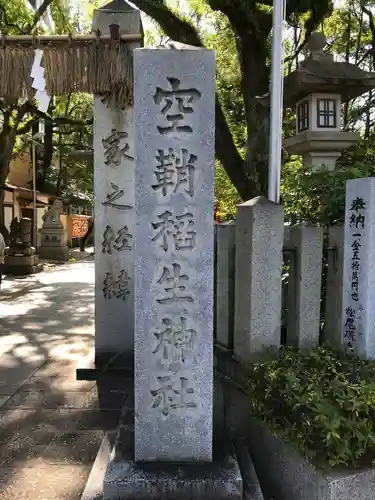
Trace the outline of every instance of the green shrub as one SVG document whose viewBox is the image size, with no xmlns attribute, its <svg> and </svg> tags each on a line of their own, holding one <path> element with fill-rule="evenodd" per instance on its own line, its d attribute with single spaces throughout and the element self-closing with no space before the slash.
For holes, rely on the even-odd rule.
<svg viewBox="0 0 375 500">
<path fill-rule="evenodd" d="M 299 450 L 319 468 L 354 468 L 371 466 L 375 458 L 375 362 L 351 358 L 340 359 L 334 352 L 323 346 L 310 351 L 299 351 L 295 348 L 283 347 L 277 357 L 269 357 L 252 365 L 249 369 L 248 378 L 248 392 L 256 414 L 268 423 L 274 432 Z"/>
<path fill-rule="evenodd" d="M 309 166 L 297 161 L 283 164 L 281 191 L 283 198 L 286 219 L 292 223 L 307 221 L 327 225 L 342 223 L 345 216 L 345 201 L 346 181 L 350 179 L 373 176 L 375 172 L 374 166 L 357 163 L 350 165 L 337 165 L 334 171 L 329 171 L 324 167 L 314 170 Z"/>
</svg>

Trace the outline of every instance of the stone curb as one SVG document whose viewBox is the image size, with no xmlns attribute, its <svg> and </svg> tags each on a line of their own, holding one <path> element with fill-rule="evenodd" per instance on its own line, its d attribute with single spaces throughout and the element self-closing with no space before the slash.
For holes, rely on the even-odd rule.
<svg viewBox="0 0 375 500">
<path fill-rule="evenodd" d="M 244 496 L 244 500 L 264 500 L 264 498 L 255 469 L 253 463 L 251 455 L 244 439 L 237 438 L 234 443 L 236 453 L 242 477 L 244 490 L 243 492 Z"/>
<path fill-rule="evenodd" d="M 114 441 L 116 436 L 116 432 L 108 432 L 104 437 L 92 468 L 84 491 L 81 500 L 103 500 L 103 487 L 104 479 L 109 461 L 109 458 L 112 451 Z"/>
</svg>

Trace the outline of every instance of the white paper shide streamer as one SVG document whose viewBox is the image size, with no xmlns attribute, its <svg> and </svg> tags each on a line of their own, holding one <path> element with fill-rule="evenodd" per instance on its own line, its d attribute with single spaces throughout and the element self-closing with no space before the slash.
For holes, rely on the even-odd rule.
<svg viewBox="0 0 375 500">
<path fill-rule="evenodd" d="M 33 80 L 32 88 L 36 89 L 35 99 L 39 102 L 38 110 L 42 112 L 47 112 L 51 97 L 46 93 L 46 81 L 44 75 L 45 70 L 41 64 L 43 56 L 43 50 L 36 48 L 34 61 L 31 72 L 31 76 Z"/>
</svg>

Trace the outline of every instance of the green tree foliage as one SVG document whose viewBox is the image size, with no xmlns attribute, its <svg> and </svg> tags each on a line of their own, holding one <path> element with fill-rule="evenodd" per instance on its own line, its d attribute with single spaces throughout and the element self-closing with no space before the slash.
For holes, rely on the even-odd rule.
<svg viewBox="0 0 375 500">
<path fill-rule="evenodd" d="M 293 224 L 303 222 L 309 222 L 330 225 L 342 223 L 345 215 L 345 186 L 347 180 L 375 175 L 375 164 L 370 165 L 357 163 L 353 165 L 338 165 L 334 171 L 328 171 L 323 167 L 313 171 L 310 166 L 304 165 L 298 161 L 288 163 L 283 167 L 281 191 L 285 208 L 285 214 L 288 221 Z"/>
<path fill-rule="evenodd" d="M 141 9 L 155 20 L 170 38 L 195 45 L 204 45 L 217 51 L 217 157 L 227 176 L 220 166 L 216 166 L 216 195 L 221 216 L 233 217 L 239 193 L 245 199 L 267 192 L 268 139 L 267 118 L 270 109 L 256 97 L 267 94 L 270 74 L 270 38 L 272 2 L 257 3 L 252 1 L 194 0 L 187 2 L 152 0 L 146 3 L 141 0 L 135 2 Z M 372 175 L 373 127 L 374 92 L 343 105 L 343 126 L 345 130 L 361 132 L 363 140 L 357 147 L 345 153 L 336 171 L 329 173 L 324 171 L 312 172 L 309 167 L 303 167 L 298 159 L 287 160 L 282 172 L 282 193 L 288 219 L 296 221 L 308 220 L 325 224 L 343 221 L 345 181 L 353 177 Z M 321 29 L 328 38 L 328 47 L 339 60 L 350 62 L 370 71 L 375 69 L 375 26 L 372 12 L 375 5 L 374 0 L 347 0 L 336 5 L 334 9 L 329 1 L 310 2 L 303 0 L 289 1 L 287 15 L 290 28 L 286 48 L 286 72 L 292 71 L 304 53 L 306 37 L 314 29 Z M 286 112 L 284 119 L 284 136 L 294 133 L 294 110 Z"/>
<path fill-rule="evenodd" d="M 48 129 L 43 140 L 38 144 L 37 149 L 38 166 L 37 171 L 37 188 L 44 192 L 60 196 L 92 195 L 93 181 L 93 155 L 92 151 L 93 137 L 92 96 L 84 94 L 74 94 L 67 97 L 55 98 L 52 115 L 65 116 L 66 123 L 54 124 L 53 120 L 46 122 Z"/>
<path fill-rule="evenodd" d="M 217 204 L 217 215 L 221 221 L 231 220 L 235 219 L 237 204 L 241 203 L 241 200 L 236 189 L 231 182 L 224 169 L 219 162 L 215 162 L 215 197 Z"/>
<path fill-rule="evenodd" d="M 46 133 L 43 146 L 37 147 L 38 154 L 38 176 L 39 186 L 46 183 L 52 159 L 56 154 L 56 137 L 58 136 L 58 149 L 63 155 L 69 151 L 69 143 L 64 138 L 73 133 L 75 142 L 71 143 L 76 147 L 77 133 L 80 138 L 81 150 L 85 143 L 84 134 L 80 133 L 87 124 L 89 126 L 85 130 L 86 134 L 92 134 L 90 127 L 92 123 L 92 106 L 84 106 L 85 116 L 75 111 L 71 113 L 68 106 L 63 112 L 62 105 L 64 99 L 54 99 L 47 113 L 39 112 L 34 101 L 15 100 L 0 98 L 0 112 L 2 116 L 2 122 L 0 132 L 0 186 L 4 186 L 9 170 L 9 165 L 12 158 L 17 152 L 30 146 L 30 135 L 38 132 L 38 123 L 42 118 L 45 122 Z M 69 12 L 63 9 L 59 0 L 45 0 L 35 14 L 26 5 L 25 0 L 13 0 L 9 2 L 5 0 L 0 0 L 0 28 L 3 32 L 11 35 L 22 34 L 28 34 L 40 32 L 38 22 L 49 7 L 51 10 L 57 33 L 75 31 L 75 19 L 69 17 Z M 55 193 L 63 192 L 67 182 L 63 179 L 69 179 L 72 172 L 71 162 L 67 162 L 62 176 L 61 172 L 56 180 Z M 3 207 L 4 191 L 0 189 L 0 230 L 3 230 Z M 83 176 L 83 167 L 79 171 Z M 82 103 L 82 98 L 77 99 Z"/>
<path fill-rule="evenodd" d="M 323 169 L 312 171 L 311 167 L 303 166 L 299 160 L 289 159 L 283 166 L 281 188 L 287 216 L 290 222 L 312 221 L 326 225 L 343 222 L 345 209 L 345 184 L 348 179 L 374 175 L 375 155 L 374 114 L 375 97 L 372 91 L 343 105 L 342 110 L 344 130 L 361 132 L 361 141 L 352 148 L 344 152 L 334 171 L 328 172 Z M 335 54 L 337 60 L 345 61 L 358 66 L 367 71 L 374 71 L 374 60 L 375 32 L 372 12 L 375 2 L 359 0 L 347 0 L 334 10 L 331 16 L 324 21 L 321 28 L 328 40 L 329 49 Z M 284 133 L 291 133 L 291 120 L 284 122 Z"/>
<path fill-rule="evenodd" d="M 142 11 L 156 21 L 169 38 L 195 46 L 211 46 L 218 49 L 218 86 L 216 110 L 216 149 L 217 157 L 231 181 L 243 199 L 248 199 L 254 196 L 267 193 L 268 167 L 268 132 L 269 110 L 268 101 L 258 98 L 267 94 L 269 89 L 270 67 L 270 37 L 272 26 L 272 0 L 257 2 L 249 0 L 196 0 L 189 2 L 181 2 L 173 8 L 168 0 L 132 0 Z M 308 34 L 319 25 L 332 8 L 329 0 L 289 0 L 287 14 L 289 22 L 299 26 L 304 34 Z M 214 31 L 213 37 L 207 36 Z"/>
<path fill-rule="evenodd" d="M 133 0 L 135 4 L 154 22 L 159 29 L 146 32 L 148 43 L 162 44 L 171 39 L 198 46 L 204 45 L 217 51 L 216 149 L 217 155 L 216 178 L 216 195 L 219 205 L 219 212 L 222 217 L 233 217 L 239 198 L 248 199 L 256 195 L 267 194 L 268 160 L 268 131 L 269 109 L 267 96 L 269 88 L 272 15 L 272 1 L 256 2 L 248 0 Z M 330 0 L 288 0 L 287 5 L 287 17 L 290 28 L 287 44 L 286 72 L 293 70 L 304 51 L 306 38 L 313 29 L 322 29 L 328 38 L 329 47 L 340 58 L 370 70 L 374 69 L 375 51 L 375 31 L 372 9 L 375 0 L 345 0 L 333 9 Z M 51 182 L 58 193 L 70 188 L 64 179 L 69 178 L 74 162 L 70 162 L 72 149 L 77 148 L 77 138 L 81 137 L 80 150 L 88 147 L 82 134 L 82 123 L 90 143 L 91 115 L 86 106 L 87 115 L 79 117 L 58 104 L 65 100 L 55 99 L 55 107 L 50 110 L 48 148 L 56 152 L 59 147 L 63 153 L 64 171 L 59 177 L 48 161 L 52 152 L 39 150 L 40 182 Z M 324 210 L 316 207 L 317 186 L 325 174 L 313 174 L 292 159 L 285 164 L 283 175 L 283 195 L 287 214 L 297 220 L 318 220 L 322 222 L 340 220 L 340 201 Z M 342 189 L 336 198 L 340 199 L 345 178 L 362 173 L 367 175 L 373 136 L 373 112 L 374 97 L 371 93 L 344 106 L 344 127 L 348 130 L 360 130 L 366 142 L 367 152 L 358 148 L 346 154 L 337 175 L 328 174 L 330 190 Z M 4 183 L 4 178 L 12 146 L 23 147 L 18 137 L 23 137 L 33 126 L 31 122 L 35 114 L 30 103 L 24 108 L 12 102 L 8 129 L 4 126 L 0 136 L 0 183 Z M 0 1 L 0 26 L 12 34 L 31 32 L 35 27 L 35 18 L 25 6 L 24 0 Z M 58 31 L 89 30 L 92 9 L 107 2 L 99 0 L 90 3 L 91 13 L 77 12 L 74 18 L 60 7 L 59 0 L 46 0 L 45 4 L 51 3 L 52 12 Z M 287 112 L 284 122 L 284 135 L 293 132 L 293 112 Z M 322 194 L 318 199 L 323 203 L 334 203 L 335 197 Z M 80 170 L 82 174 L 88 164 L 81 157 Z M 67 120 L 63 128 L 61 119 L 64 115 Z M 3 103 L 3 112 L 7 109 L 8 103 Z"/>
</svg>

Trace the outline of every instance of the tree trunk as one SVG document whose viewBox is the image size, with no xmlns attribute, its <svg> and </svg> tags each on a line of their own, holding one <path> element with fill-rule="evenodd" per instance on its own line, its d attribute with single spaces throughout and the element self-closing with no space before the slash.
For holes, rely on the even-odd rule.
<svg viewBox="0 0 375 500">
<path fill-rule="evenodd" d="M 41 177 L 42 182 L 40 188 L 40 189 L 44 189 L 47 178 L 48 171 L 50 170 L 53 157 L 53 123 L 49 120 L 45 120 L 45 133 L 43 143 L 44 141 L 44 146 L 43 169 L 43 173 Z"/>
<path fill-rule="evenodd" d="M 16 133 L 15 129 L 5 129 L 0 135 L 0 187 L 4 187 L 9 173 L 9 167 L 16 138 Z M 0 189 L 0 228 L 4 227 L 4 205 L 5 191 L 2 189 Z M 5 236 L 4 229 L 1 231 L 4 237 Z"/>
<path fill-rule="evenodd" d="M 58 145 L 59 151 L 59 170 L 58 177 L 56 185 L 56 189 L 55 192 L 56 196 L 60 196 L 61 194 L 62 189 L 63 173 L 62 150 L 62 136 L 59 127 L 59 147 Z"/>
</svg>

